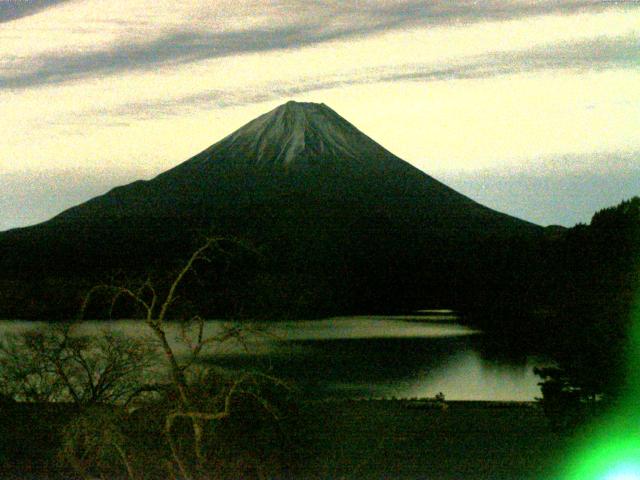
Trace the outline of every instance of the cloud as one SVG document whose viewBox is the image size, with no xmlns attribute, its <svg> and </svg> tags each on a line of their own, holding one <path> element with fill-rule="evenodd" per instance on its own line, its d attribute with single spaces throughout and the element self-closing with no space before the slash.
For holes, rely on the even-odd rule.
<svg viewBox="0 0 640 480">
<path fill-rule="evenodd" d="M 59 83 L 83 77 L 116 73 L 120 71 L 143 70 L 154 70 L 160 67 L 177 65 L 215 58 L 265 51 L 298 47 L 339 37 L 339 33 L 324 32 L 318 27 L 298 25 L 259 30 L 225 32 L 221 33 L 199 32 L 186 32 L 172 33 L 147 43 L 128 46 L 122 45 L 106 50 L 81 54 L 48 54 L 36 59 L 35 63 L 41 65 L 30 72 L 25 73 L 0 75 L 0 87 L 9 88 L 21 88 L 53 83 Z"/>
<path fill-rule="evenodd" d="M 291 98 L 301 94 L 352 85 L 366 82 L 366 80 L 342 79 L 308 79 L 310 80 L 279 86 L 266 86 L 261 91 L 254 88 L 228 90 L 222 89 L 210 89 L 181 97 L 147 101 L 125 103 L 112 109 L 91 110 L 82 114 L 83 120 L 78 120 L 78 124 L 86 124 L 84 120 L 99 119 L 104 115 L 113 115 L 118 117 L 129 116 L 139 119 L 154 119 L 161 115 L 181 114 L 186 110 L 196 109 L 224 108 L 248 105 L 276 100 L 282 98 Z M 367 81 L 376 81 L 372 79 Z"/>
<path fill-rule="evenodd" d="M 177 115 L 197 109 L 224 108 L 292 98 L 306 93 L 357 85 L 402 81 L 418 81 L 425 82 L 458 79 L 474 79 L 554 69 L 569 69 L 600 70 L 612 68 L 635 68 L 640 62 L 640 38 L 605 39 L 564 44 L 518 52 L 498 52 L 464 59 L 452 64 L 423 64 L 395 65 L 375 69 L 362 68 L 343 74 L 321 78 L 304 78 L 293 81 L 255 85 L 251 87 L 220 88 L 203 90 L 188 95 L 124 103 L 110 109 L 90 110 L 82 114 L 81 124 L 106 118 L 111 115 L 141 119 L 152 119 L 162 115 Z"/>
<path fill-rule="evenodd" d="M 408 25 L 443 24 L 449 24 L 472 23 L 482 21 L 509 20 L 522 17 L 553 14 L 571 14 L 588 11 L 596 11 L 612 6 L 612 2 L 597 0 L 557 0 L 537 2 L 522 1 L 487 0 L 480 2 L 473 0 L 456 0 L 432 2 L 416 1 L 412 0 L 393 4 L 376 5 L 363 8 L 370 18 L 377 19 L 384 28 L 391 28 L 404 27 Z M 362 11 L 362 5 L 358 4 L 355 8 Z"/>
<path fill-rule="evenodd" d="M 48 8 L 54 7 L 62 3 L 68 2 L 70 0 L 0 0 L 0 23 L 2 23 L 32 15 Z"/>
<path fill-rule="evenodd" d="M 378 1 L 346 2 L 313 2 L 305 0 L 277 3 L 275 8 L 268 12 L 271 17 L 270 28 L 262 26 L 247 29 L 217 32 L 195 29 L 191 24 L 160 33 L 155 39 L 136 43 L 130 41 L 113 44 L 103 50 L 50 52 L 19 59 L 12 66 L 17 73 L 0 74 L 0 87 L 18 89 L 128 71 L 150 71 L 160 67 L 180 65 L 205 60 L 251 53 L 294 49 L 334 40 L 361 37 L 388 31 L 416 27 L 467 24 L 486 21 L 511 19 L 546 14 L 569 14 L 588 11 L 597 11 L 620 6 L 612 2 L 589 0 L 561 0 L 542 2 L 506 1 L 445 1 L 435 2 L 409 1 L 386 2 Z M 33 3 L 54 4 L 54 0 Z"/>
<path fill-rule="evenodd" d="M 446 67 L 423 66 L 409 71 L 380 75 L 380 80 L 388 81 L 399 80 L 436 80 L 486 78 L 500 75 L 556 69 L 574 69 L 597 70 L 616 68 L 636 68 L 640 61 L 640 38 L 630 38 L 607 39 L 606 38 L 533 49 L 522 52 L 498 52 L 478 57 Z"/>
</svg>

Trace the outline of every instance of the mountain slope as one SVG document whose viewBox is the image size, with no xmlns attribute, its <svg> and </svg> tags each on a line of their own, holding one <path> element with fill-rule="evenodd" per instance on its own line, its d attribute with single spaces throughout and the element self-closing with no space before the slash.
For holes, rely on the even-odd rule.
<svg viewBox="0 0 640 480">
<path fill-rule="evenodd" d="M 287 196 L 313 197 L 318 201 L 343 204 L 364 203 L 368 209 L 377 209 L 397 218 L 409 221 L 430 220 L 437 223 L 449 224 L 467 222 L 474 224 L 485 223 L 480 230 L 534 228 L 531 224 L 490 210 L 454 191 L 395 156 L 362 133 L 328 107 L 320 104 L 289 102 L 259 117 L 194 157 L 148 182 L 134 182 L 65 212 L 54 219 L 52 223 L 59 224 L 82 218 L 89 222 L 98 218 L 135 216 L 142 217 L 185 216 L 205 221 L 211 210 L 227 210 L 244 206 L 280 202 Z"/>
<path fill-rule="evenodd" d="M 325 105 L 289 102 L 257 118 L 185 162 L 151 180 L 131 183 L 66 211 L 43 224 L 0 234 L 1 268 L 27 282 L 41 274 L 73 278 L 101 277 L 113 269 L 142 272 L 152 264 L 167 262 L 185 256 L 199 233 L 210 232 L 247 238 L 262 249 L 268 262 L 257 276 L 288 291 L 294 303 L 299 296 L 330 297 L 337 310 L 355 308 L 374 302 L 380 306 L 394 303 L 393 294 L 410 302 L 424 301 L 425 284 L 439 283 L 428 288 L 434 298 L 459 280 L 447 277 L 468 276 L 503 239 L 533 237 L 542 231 L 539 227 L 487 208 L 458 193 L 390 153 Z"/>
</svg>

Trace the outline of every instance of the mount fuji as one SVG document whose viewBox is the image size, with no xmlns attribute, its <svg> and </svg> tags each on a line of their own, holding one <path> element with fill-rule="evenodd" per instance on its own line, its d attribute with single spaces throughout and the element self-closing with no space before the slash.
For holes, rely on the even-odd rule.
<svg viewBox="0 0 640 480">
<path fill-rule="evenodd" d="M 242 276 L 262 285 L 253 290 L 269 288 L 279 293 L 267 295 L 283 304 L 283 310 L 301 302 L 313 310 L 331 312 L 375 310 L 456 301 L 451 291 L 469 278 L 476 277 L 486 259 L 500 257 L 497 245 L 538 236 L 543 228 L 490 209 L 462 195 L 392 154 L 324 104 L 289 102 L 257 118 L 190 159 L 148 181 L 135 181 L 70 209 L 41 224 L 0 233 L 0 265 L 5 283 L 32 285 L 46 278 L 77 284 L 104 277 L 109 271 L 143 272 L 148 266 L 183 259 L 203 232 L 245 238 L 262 251 L 266 262 Z M 251 299 L 255 305 L 266 302 Z"/>
</svg>

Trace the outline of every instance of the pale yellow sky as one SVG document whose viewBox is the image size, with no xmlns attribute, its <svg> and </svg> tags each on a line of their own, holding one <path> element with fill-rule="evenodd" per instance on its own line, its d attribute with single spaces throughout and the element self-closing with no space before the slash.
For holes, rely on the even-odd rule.
<svg viewBox="0 0 640 480">
<path fill-rule="evenodd" d="M 624 168 L 637 168 L 640 161 L 640 9 L 635 2 L 560 1 L 377 1 L 309 2 L 304 0 L 236 1 L 48 0 L 49 8 L 29 12 L 29 1 L 0 9 L 0 120 L 0 174 L 24 176 L 73 170 L 113 175 L 153 175 L 180 163 L 260 114 L 290 99 L 324 102 L 391 151 L 429 174 L 447 176 L 491 170 L 553 172 L 606 172 L 619 153 L 624 157 Z M 27 222 L 13 212 L 0 219 L 0 228 Z"/>
</svg>

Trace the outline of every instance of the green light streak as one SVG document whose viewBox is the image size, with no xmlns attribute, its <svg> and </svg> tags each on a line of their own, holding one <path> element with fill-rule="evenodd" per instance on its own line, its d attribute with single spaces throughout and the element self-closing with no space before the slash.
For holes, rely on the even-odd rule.
<svg viewBox="0 0 640 480">
<path fill-rule="evenodd" d="M 627 353 L 627 369 L 625 393 L 618 407 L 607 417 L 588 428 L 593 433 L 575 449 L 559 478 L 566 480 L 640 480 L 640 296 L 638 296 L 633 314 L 632 328 Z"/>
</svg>

